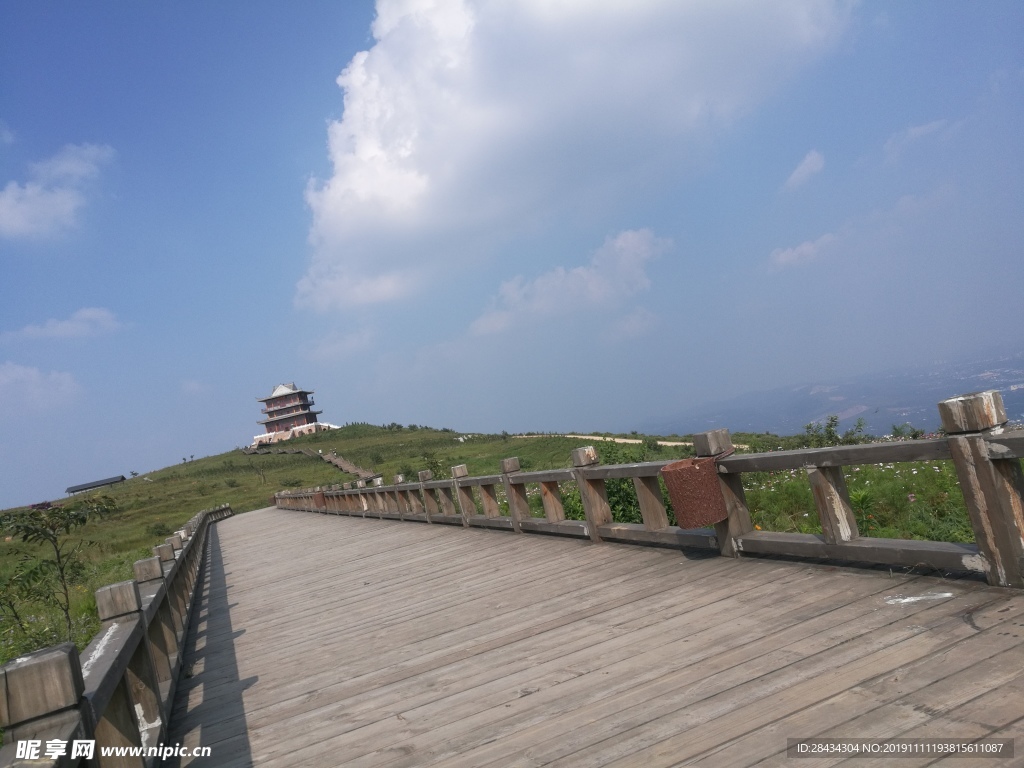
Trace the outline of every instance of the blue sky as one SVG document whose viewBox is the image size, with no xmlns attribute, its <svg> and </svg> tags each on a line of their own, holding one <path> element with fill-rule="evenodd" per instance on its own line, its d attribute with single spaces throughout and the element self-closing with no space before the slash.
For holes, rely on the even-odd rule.
<svg viewBox="0 0 1024 768">
<path fill-rule="evenodd" d="M 248 443 L 258 429 L 259 397 L 284 380 L 315 390 L 325 420 L 418 423 L 464 430 L 629 430 L 700 403 L 754 390 L 936 361 L 967 354 L 978 341 L 1020 349 L 1024 188 L 1024 7 L 1020 3 L 664 2 L 405 0 L 394 2 L 87 4 L 0 1 L 0 397 L 0 507 L 58 497 L 67 485 L 133 470 L 141 472 Z"/>
</svg>

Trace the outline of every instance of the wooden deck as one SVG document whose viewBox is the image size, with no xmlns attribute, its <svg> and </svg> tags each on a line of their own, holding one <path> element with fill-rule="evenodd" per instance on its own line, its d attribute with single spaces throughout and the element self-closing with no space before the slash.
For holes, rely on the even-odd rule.
<svg viewBox="0 0 1024 768">
<path fill-rule="evenodd" d="M 180 683 L 168 742 L 211 746 L 213 756 L 190 764 L 221 766 L 503 766 L 834 765 L 841 760 L 786 759 L 786 737 L 1017 737 L 1016 759 L 946 760 L 942 765 L 1024 765 L 1024 612 L 1024 594 L 981 583 L 749 558 L 740 560 L 667 550 L 437 525 L 331 516 L 266 509 L 217 523 L 187 645 L 191 676 Z M 932 764 L 931 758 L 877 762 L 907 767 Z M 852 767 L 876 764 L 859 758 Z"/>
</svg>

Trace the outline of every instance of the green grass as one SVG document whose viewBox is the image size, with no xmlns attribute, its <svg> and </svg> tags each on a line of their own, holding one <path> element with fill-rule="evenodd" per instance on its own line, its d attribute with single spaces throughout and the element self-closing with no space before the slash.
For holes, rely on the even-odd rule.
<svg viewBox="0 0 1024 768">
<path fill-rule="evenodd" d="M 355 480 L 327 462 L 301 454 L 248 455 L 238 450 L 177 464 L 101 490 L 116 500 L 118 512 L 81 530 L 82 538 L 95 542 L 86 548 L 86 566 L 75 582 L 75 639 L 82 648 L 97 628 L 93 591 L 106 584 L 132 578 L 132 562 L 151 555 L 151 548 L 202 509 L 227 503 L 238 513 L 269 506 L 277 490 L 329 485 Z M 471 435 L 429 428 L 352 424 L 339 429 L 294 439 L 274 447 L 338 453 L 363 468 L 383 474 L 388 483 L 396 473 L 413 480 L 419 470 L 432 469 L 437 477 L 449 477 L 451 466 L 467 464 L 470 475 L 497 474 L 502 457 L 518 456 L 523 471 L 570 466 L 571 450 L 594 441 L 548 436 Z M 867 536 L 948 541 L 974 540 L 954 472 L 949 462 L 848 467 L 845 472 L 861 535 Z M 801 471 L 744 474 L 744 485 L 753 521 L 764 531 L 821 532 L 806 475 Z M 23 609 L 30 631 L 21 634 L 6 617 L 0 616 L 0 663 L 35 648 L 61 642 L 59 617 L 33 604 Z M 690 448 L 596 442 L 596 449 L 604 464 L 678 458 L 692 454 Z M 616 522 L 642 522 L 631 480 L 608 480 L 608 495 Z M 7 583 L 25 557 L 42 551 L 16 541 L 0 541 L 0 579 Z M 735 442 L 765 447 L 798 447 L 803 436 L 734 435 Z M 571 520 L 584 518 L 578 490 L 572 482 L 561 486 L 566 514 Z M 527 486 L 532 514 L 543 516 L 538 486 Z M 644 439 L 634 433 L 622 436 Z"/>
<path fill-rule="evenodd" d="M 865 465 L 843 468 L 861 536 L 958 542 L 972 542 L 974 538 L 963 499 L 951 461 L 937 461 L 880 465 Z M 802 469 L 769 473 L 750 473 L 743 476 L 744 487 L 753 522 L 765 530 L 808 533 L 821 533 L 821 528 L 805 473 Z"/>
</svg>

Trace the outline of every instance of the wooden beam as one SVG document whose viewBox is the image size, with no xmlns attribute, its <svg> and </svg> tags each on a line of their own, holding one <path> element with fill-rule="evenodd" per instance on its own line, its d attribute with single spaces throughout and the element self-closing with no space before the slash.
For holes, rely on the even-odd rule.
<svg viewBox="0 0 1024 768">
<path fill-rule="evenodd" d="M 718 461 L 719 472 L 731 474 L 746 472 L 800 469 L 807 466 L 826 467 L 863 464 L 942 460 L 950 458 L 949 447 L 944 439 L 929 439 L 925 440 L 793 450 L 756 454 L 731 455 Z"/>
<path fill-rule="evenodd" d="M 559 522 L 565 519 L 565 514 L 558 483 L 554 481 L 540 482 L 541 497 L 546 519 L 550 522 Z"/>
<path fill-rule="evenodd" d="M 859 537 L 858 527 L 849 498 L 848 491 L 843 472 L 840 467 L 807 467 L 806 471 L 821 523 L 824 537 L 828 544 L 851 541 Z"/>
<path fill-rule="evenodd" d="M 663 501 L 660 484 L 657 476 L 652 477 L 646 476 L 632 478 L 645 528 L 650 531 L 661 531 L 667 529 L 669 525 L 668 515 Z"/>
<path fill-rule="evenodd" d="M 497 499 L 495 484 L 485 484 L 479 486 L 484 517 L 493 518 L 497 518 L 501 517 L 501 510 L 500 505 Z"/>
<path fill-rule="evenodd" d="M 822 535 L 758 531 L 751 531 L 736 539 L 743 553 L 773 555 L 788 557 L 819 558 L 905 567 L 923 567 L 972 572 L 983 572 L 978 546 L 974 544 L 862 537 L 856 540 L 832 545 L 827 544 Z"/>
</svg>

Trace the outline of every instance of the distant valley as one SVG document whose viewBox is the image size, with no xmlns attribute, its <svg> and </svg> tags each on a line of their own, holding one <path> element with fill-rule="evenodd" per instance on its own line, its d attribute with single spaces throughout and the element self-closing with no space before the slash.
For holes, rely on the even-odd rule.
<svg viewBox="0 0 1024 768">
<path fill-rule="evenodd" d="M 644 425 L 644 431 L 656 434 L 682 434 L 727 426 L 733 432 L 771 432 L 779 434 L 801 433 L 807 423 L 824 419 L 833 414 L 839 416 L 842 429 L 849 429 L 858 418 L 864 418 L 867 432 L 877 435 L 890 434 L 894 424 L 908 423 L 926 431 L 937 429 L 939 422 L 936 404 L 942 399 L 979 390 L 999 389 L 1002 393 L 1010 420 L 1024 421 L 1024 351 L 1012 354 L 857 377 L 833 381 L 817 381 L 791 387 L 755 392 L 699 407 Z"/>
</svg>

